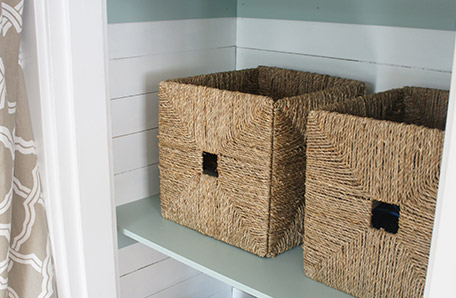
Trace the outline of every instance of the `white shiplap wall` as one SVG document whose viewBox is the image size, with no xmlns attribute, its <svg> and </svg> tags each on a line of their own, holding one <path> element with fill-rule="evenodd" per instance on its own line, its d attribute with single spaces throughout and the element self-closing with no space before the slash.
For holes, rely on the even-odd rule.
<svg viewBox="0 0 456 298">
<path fill-rule="evenodd" d="M 147 197 L 159 193 L 158 150 L 158 83 L 166 79 L 235 69 L 235 50 L 236 18 L 231 18 L 167 21 L 112 24 L 108 25 L 109 63 L 114 168 L 116 205 L 120 205 Z M 121 296 L 125 298 L 146 297 L 231 297 L 231 287 L 209 277 L 141 244 L 137 243 L 119 250 L 119 261 Z"/>
<path fill-rule="evenodd" d="M 454 32 L 445 31 L 378 26 L 241 18 L 232 18 L 113 24 L 109 25 L 108 32 L 110 67 L 110 79 L 116 203 L 120 205 L 159 193 L 157 136 L 158 116 L 158 84 L 161 80 L 198 74 L 268 65 L 330 74 L 366 81 L 370 92 L 408 85 L 449 89 L 454 42 Z M 135 244 L 119 250 L 122 297 L 231 297 L 229 287 L 140 244 Z"/>
<path fill-rule="evenodd" d="M 367 82 L 369 91 L 382 91 L 387 89 L 401 87 L 407 85 L 445 89 L 449 89 L 450 85 L 455 32 L 447 31 L 379 26 L 280 20 L 243 18 L 237 18 L 237 42 L 236 68 L 240 69 L 252 67 L 259 65 L 269 65 L 341 76 Z"/>
</svg>

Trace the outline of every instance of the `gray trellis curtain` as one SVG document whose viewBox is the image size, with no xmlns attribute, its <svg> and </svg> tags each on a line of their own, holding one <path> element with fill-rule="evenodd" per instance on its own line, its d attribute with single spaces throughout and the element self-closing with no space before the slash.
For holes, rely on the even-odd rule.
<svg viewBox="0 0 456 298">
<path fill-rule="evenodd" d="M 19 63 L 19 51 L 22 26 L 22 15 L 24 0 L 0 0 L 1 7 L 0 22 L 0 297 L 56 297 L 54 277 L 54 272 L 43 200 L 41 193 L 39 172 L 37 165 L 35 148 L 21 67 Z"/>
</svg>

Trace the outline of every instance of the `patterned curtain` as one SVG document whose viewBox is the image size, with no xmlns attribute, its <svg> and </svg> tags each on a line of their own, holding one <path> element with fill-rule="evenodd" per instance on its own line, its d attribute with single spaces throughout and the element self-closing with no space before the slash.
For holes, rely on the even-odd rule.
<svg viewBox="0 0 456 298">
<path fill-rule="evenodd" d="M 0 0 L 1 7 L 0 22 L 0 297 L 57 297 L 54 280 L 53 265 L 49 241 L 49 237 L 43 200 L 41 193 L 39 172 L 37 167 L 36 154 L 22 72 L 19 62 L 19 52 L 22 24 L 23 0 Z"/>
</svg>

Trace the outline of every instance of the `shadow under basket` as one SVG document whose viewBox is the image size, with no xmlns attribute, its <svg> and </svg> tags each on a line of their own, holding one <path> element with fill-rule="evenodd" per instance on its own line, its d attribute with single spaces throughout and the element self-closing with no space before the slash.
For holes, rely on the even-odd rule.
<svg viewBox="0 0 456 298">
<path fill-rule="evenodd" d="M 433 226 L 449 92 L 440 90 L 406 87 L 354 99 L 325 107 L 320 111 L 312 111 L 309 115 L 308 123 L 306 189 L 305 230 L 303 249 L 305 274 L 311 278 L 358 297 L 419 297 L 423 295 Z"/>
<path fill-rule="evenodd" d="M 302 243 L 304 203 L 305 151 L 306 119 L 309 110 L 364 94 L 365 90 L 364 83 L 325 75 L 268 67 L 251 69 L 198 76 L 161 82 L 159 94 L 159 156 L 161 203 L 163 217 L 258 255 L 272 257 Z"/>
</svg>

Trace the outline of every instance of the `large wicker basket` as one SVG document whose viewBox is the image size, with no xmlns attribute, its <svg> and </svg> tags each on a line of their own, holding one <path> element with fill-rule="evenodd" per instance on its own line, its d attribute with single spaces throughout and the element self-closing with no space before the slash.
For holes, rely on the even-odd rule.
<svg viewBox="0 0 456 298">
<path fill-rule="evenodd" d="M 261 256 L 273 256 L 302 243 L 304 202 L 304 186 L 306 118 L 309 110 L 331 103 L 364 94 L 364 83 L 330 76 L 268 67 L 199 76 L 168 81 L 160 83 L 159 126 L 160 181 L 162 216 L 166 218 Z"/>
<path fill-rule="evenodd" d="M 407 87 L 359 98 L 326 107 L 321 111 L 311 111 L 308 122 L 305 225 L 304 248 L 304 268 L 307 276 L 358 297 L 418 297 L 423 295 L 433 224 L 449 92 L 445 91 L 420 88 Z"/>
</svg>

